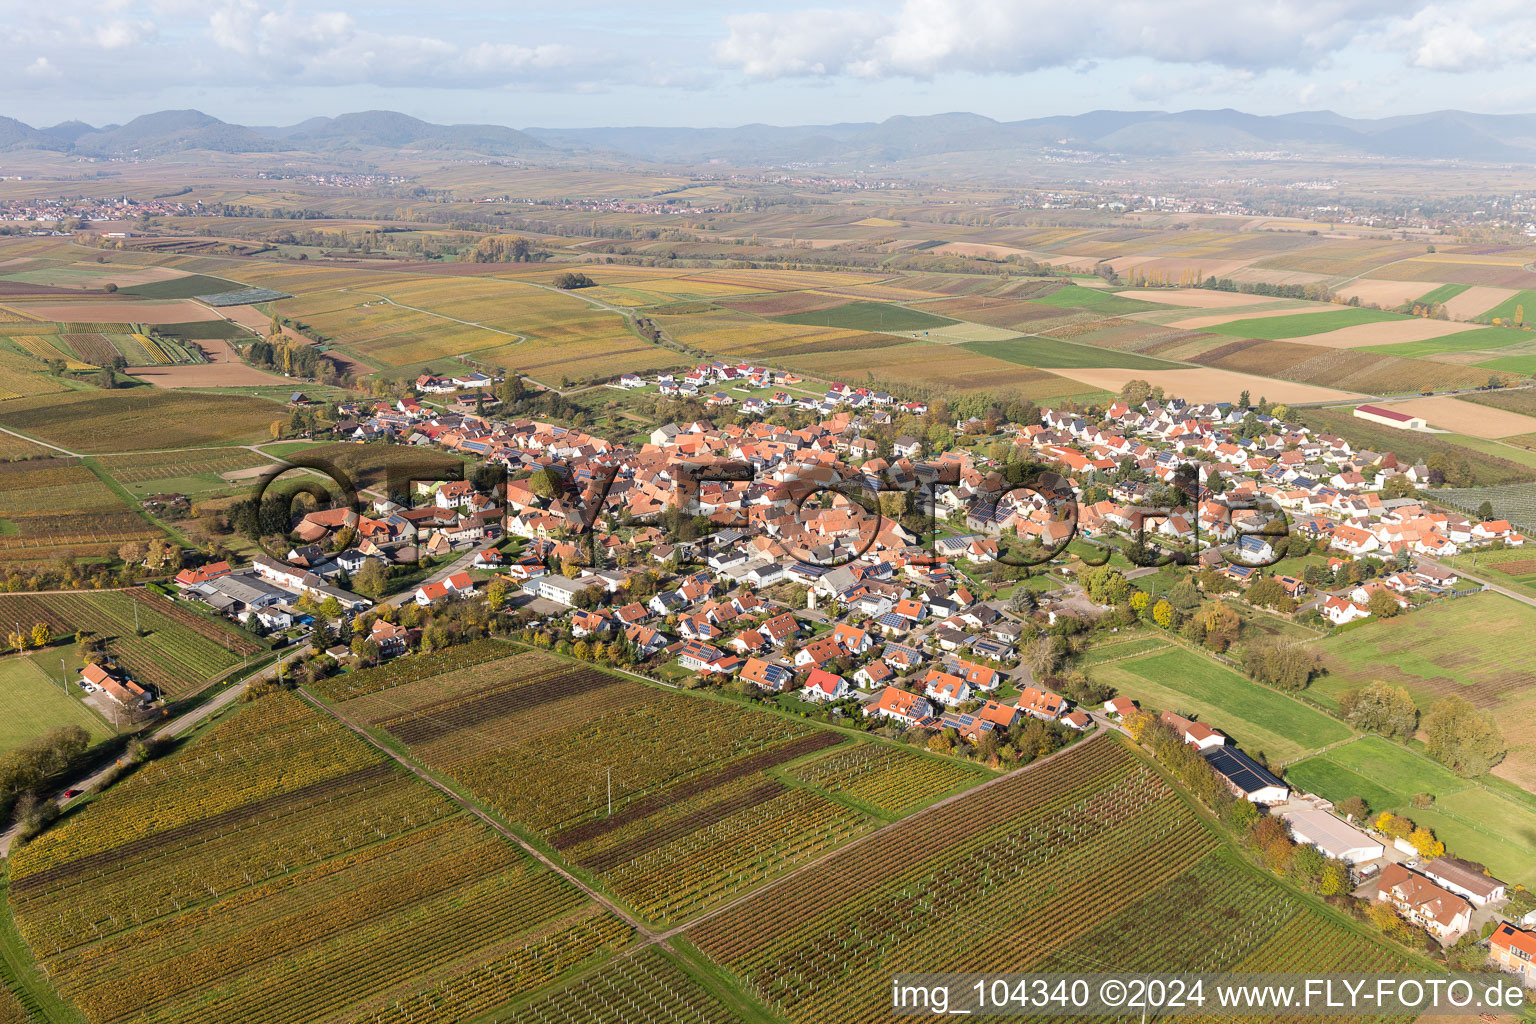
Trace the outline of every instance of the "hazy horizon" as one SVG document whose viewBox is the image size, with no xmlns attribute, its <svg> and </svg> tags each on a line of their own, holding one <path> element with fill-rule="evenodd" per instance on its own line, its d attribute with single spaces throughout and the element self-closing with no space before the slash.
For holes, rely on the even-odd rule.
<svg viewBox="0 0 1536 1024">
<path fill-rule="evenodd" d="M 1495 114 L 1536 110 L 1536 84 L 1508 72 L 1536 48 L 1536 14 L 1501 0 L 1402 4 L 1357 0 L 1338 5 L 1226 5 L 1200 0 L 1171 5 L 1126 0 L 1081 10 L 1030 0 L 907 0 L 898 8 L 842 2 L 819 6 L 756 0 L 691 11 L 580 0 L 556 10 L 529 7 L 490 13 L 456 0 L 426 10 L 388 2 L 333 2 L 305 9 L 268 0 L 223 0 L 210 8 L 180 0 L 69 0 L 46 9 L 5 0 L 15 63 L 0 109 L 35 127 L 76 119 L 100 126 L 158 110 L 193 107 L 230 122 L 266 126 L 367 109 L 392 109 L 433 122 L 569 128 L 624 126 L 719 127 L 753 123 L 792 125 L 969 111 L 1004 121 L 1096 110 L 1233 108 L 1261 115 L 1327 108 L 1349 117 L 1379 117 L 1452 108 Z"/>
</svg>

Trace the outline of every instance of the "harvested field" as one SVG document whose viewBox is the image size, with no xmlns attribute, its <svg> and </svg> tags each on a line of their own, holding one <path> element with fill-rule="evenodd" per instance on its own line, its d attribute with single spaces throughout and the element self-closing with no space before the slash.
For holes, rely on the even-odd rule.
<svg viewBox="0 0 1536 1024">
<path fill-rule="evenodd" d="M 1472 286 L 1444 303 L 1447 314 L 1458 320 L 1472 319 L 1502 303 L 1516 293 L 1516 289 L 1484 286 Z"/>
<path fill-rule="evenodd" d="M 1147 289 L 1134 289 L 1113 293 L 1120 297 L 1137 299 L 1171 306 L 1204 309 L 1222 309 L 1252 305 L 1272 301 L 1269 297 L 1235 292 L 1225 292 L 1212 290 L 1183 288 L 1171 290 Z"/>
<path fill-rule="evenodd" d="M 1350 348 L 1380 346 L 1427 340 L 1480 329 L 1478 325 L 1414 317 L 1407 320 L 1394 320 L 1356 325 L 1305 337 L 1306 344 L 1332 348 Z"/>
<path fill-rule="evenodd" d="M 1273 402 L 1288 403 L 1338 400 L 1343 401 L 1367 396 L 1315 385 L 1302 384 L 1212 368 L 1163 370 L 1064 367 L 1057 370 L 1059 374 L 1100 389 L 1118 392 L 1130 379 L 1142 379 L 1164 388 L 1167 393 L 1195 402 L 1214 401 L 1235 401 L 1235 397 L 1246 389 L 1255 398 L 1262 396 Z"/>
<path fill-rule="evenodd" d="M 1473 262 L 1468 259 L 1442 262 L 1431 262 L 1432 257 L 1423 256 L 1371 271 L 1367 277 L 1427 283 L 1442 282 L 1506 289 L 1530 288 L 1536 281 L 1536 276 L 1519 265 Z"/>
<path fill-rule="evenodd" d="M 208 308 L 189 300 L 157 300 L 137 301 L 113 298 L 96 301 L 62 301 L 11 303 L 17 310 L 41 319 L 68 322 L 111 322 L 157 324 L 169 324 L 208 319 Z"/>
<path fill-rule="evenodd" d="M 1498 438 L 1536 432 L 1536 418 L 1507 410 L 1468 402 L 1452 397 L 1433 397 L 1390 403 L 1387 408 L 1423 417 L 1431 426 L 1484 438 Z"/>
<path fill-rule="evenodd" d="M 871 372 L 877 384 L 954 389 L 967 392 L 1016 393 L 1025 398 L 1043 400 L 1081 394 L 1087 390 L 1071 382 L 1083 379 L 1076 370 L 1057 375 L 966 350 L 964 346 L 941 346 L 924 342 L 915 342 L 874 350 L 830 352 L 802 355 L 781 361 L 789 368 L 827 379 L 852 379 Z M 1098 371 L 1108 373 L 1133 371 Z"/>
<path fill-rule="evenodd" d="M 205 364 L 136 367 L 127 368 L 128 373 L 157 388 L 172 389 L 283 385 L 286 379 L 242 363 L 220 362 Z"/>
<path fill-rule="evenodd" d="M 1409 282 L 1385 280 L 1359 279 L 1339 288 L 1335 293 L 1344 299 L 1357 298 L 1362 305 L 1374 304 L 1389 309 L 1414 302 L 1435 286 L 1435 282 Z"/>
</svg>

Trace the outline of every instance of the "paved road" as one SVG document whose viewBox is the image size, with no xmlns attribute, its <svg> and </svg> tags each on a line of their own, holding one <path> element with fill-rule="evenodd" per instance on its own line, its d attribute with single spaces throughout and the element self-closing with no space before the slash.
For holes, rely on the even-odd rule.
<svg viewBox="0 0 1536 1024">
<path fill-rule="evenodd" d="M 192 711 L 167 722 L 151 734 L 152 739 L 171 739 L 188 731 L 204 720 L 222 710 L 241 697 L 251 682 L 274 677 L 278 667 L 297 658 L 308 649 L 308 644 L 301 644 L 282 656 L 277 663 L 230 687 Z M 69 802 L 61 796 L 65 789 L 93 790 L 116 765 L 105 768 L 81 780 L 60 787 L 60 794 L 55 801 L 61 806 Z M 0 858 L 7 856 L 16 830 L 14 826 L 0 835 Z"/>
</svg>

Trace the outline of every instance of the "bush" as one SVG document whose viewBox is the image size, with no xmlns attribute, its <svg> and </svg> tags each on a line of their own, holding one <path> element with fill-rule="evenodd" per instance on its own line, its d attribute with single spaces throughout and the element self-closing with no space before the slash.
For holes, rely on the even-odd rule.
<svg viewBox="0 0 1536 1024">
<path fill-rule="evenodd" d="M 554 278 L 552 282 L 554 287 L 564 290 L 570 290 L 596 286 L 596 282 L 584 273 L 564 272 Z"/>
</svg>

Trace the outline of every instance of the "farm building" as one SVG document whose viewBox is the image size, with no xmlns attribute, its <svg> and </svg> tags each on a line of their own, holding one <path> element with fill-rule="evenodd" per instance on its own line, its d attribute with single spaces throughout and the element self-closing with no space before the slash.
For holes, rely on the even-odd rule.
<svg viewBox="0 0 1536 1024">
<path fill-rule="evenodd" d="M 1360 864 L 1375 860 L 1384 855 L 1384 846 L 1366 834 L 1323 810 L 1311 808 L 1284 813 L 1282 817 L 1297 842 L 1311 845 L 1326 856 L 1350 865 Z"/>
<path fill-rule="evenodd" d="M 1215 771 L 1224 779 L 1235 794 L 1254 803 L 1269 805 L 1281 803 L 1287 799 L 1289 790 L 1285 783 L 1242 751 L 1230 746 L 1222 745 L 1202 751 L 1202 755 Z"/>
<path fill-rule="evenodd" d="M 1355 408 L 1353 415 L 1358 418 L 1398 429 L 1421 431 L 1427 431 L 1427 423 L 1423 418 L 1374 405 L 1362 405 Z"/>
<path fill-rule="evenodd" d="M 1465 898 L 1478 907 L 1504 900 L 1507 894 L 1505 883 L 1455 859 L 1442 857 L 1429 862 L 1421 868 L 1423 874 L 1445 888 Z"/>
</svg>

